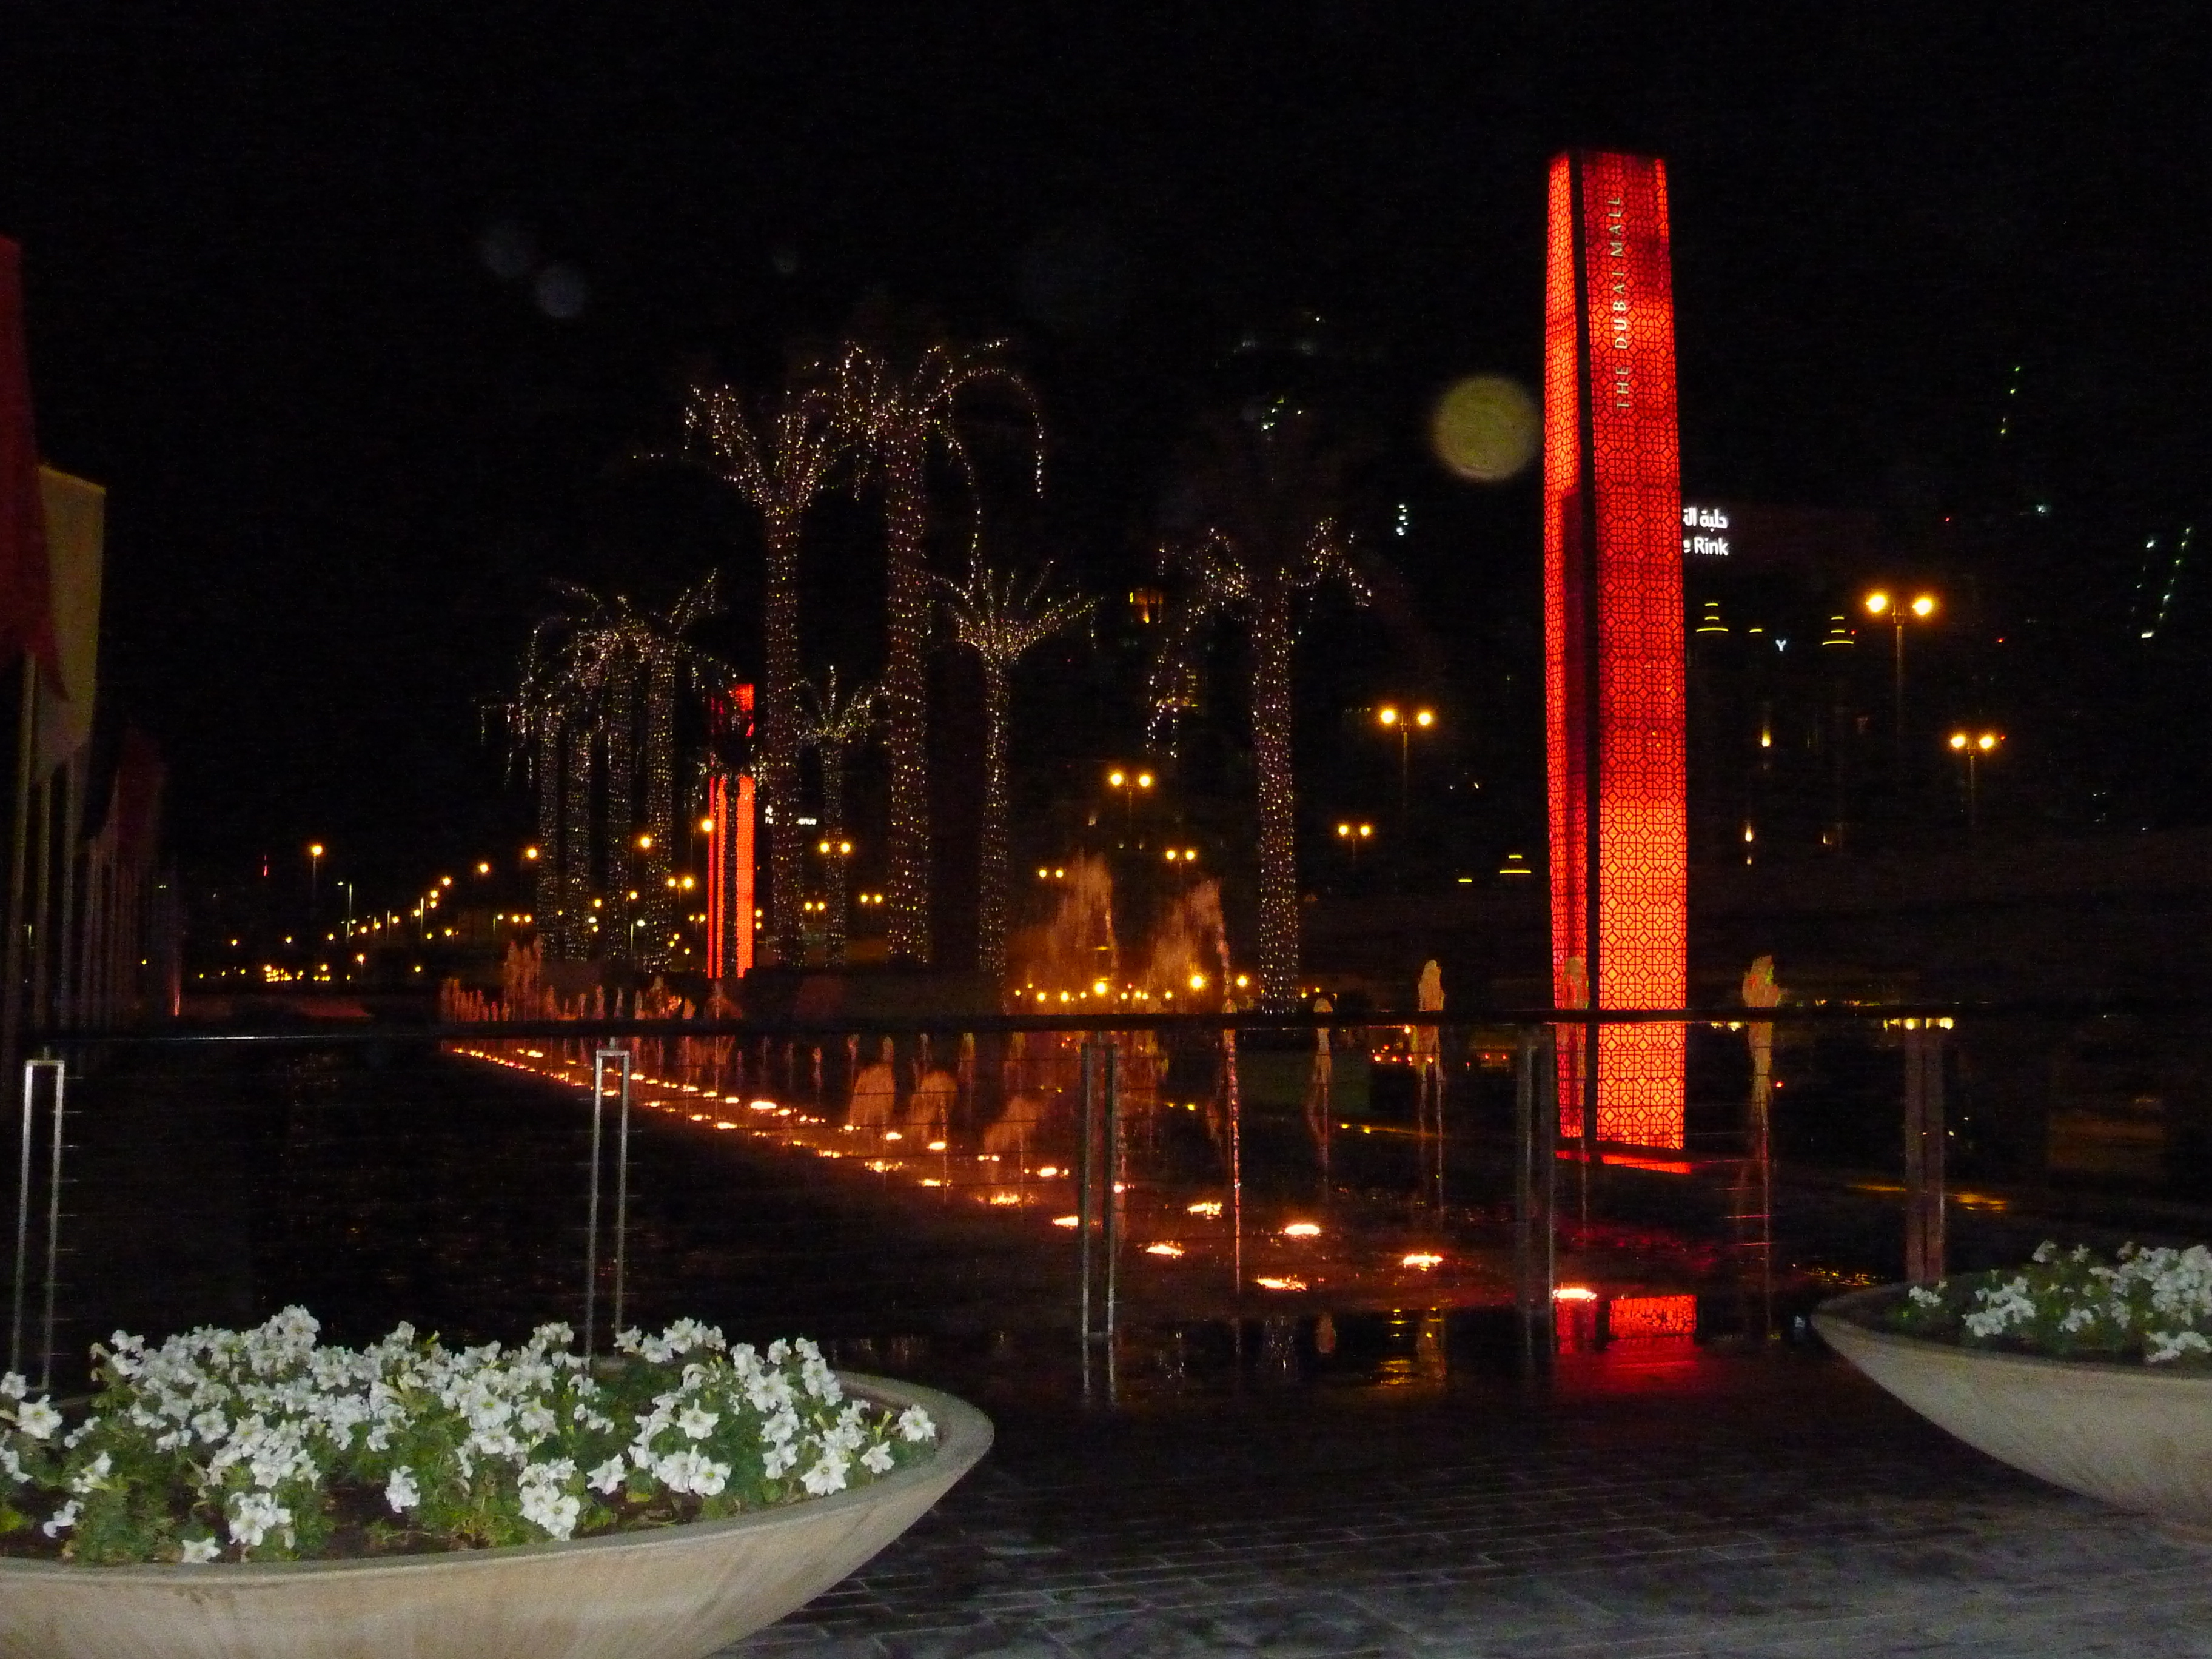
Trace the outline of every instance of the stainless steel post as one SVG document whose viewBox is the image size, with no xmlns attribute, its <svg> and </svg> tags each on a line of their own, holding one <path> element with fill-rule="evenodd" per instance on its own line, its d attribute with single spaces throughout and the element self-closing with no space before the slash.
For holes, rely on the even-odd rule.
<svg viewBox="0 0 2212 1659">
<path fill-rule="evenodd" d="M 1905 1076 L 1905 1270 L 1908 1281 L 1929 1283 L 1944 1277 L 1947 1254 L 1942 1052 L 1941 1032 L 1932 1021 L 1907 1022 L 1904 1046 Z"/>
<path fill-rule="evenodd" d="M 1118 1046 L 1109 1043 L 1103 1048 L 1103 1109 L 1102 1143 L 1103 1167 L 1102 1248 L 1104 1259 L 1104 1322 L 1102 1334 L 1106 1352 L 1107 1389 L 1110 1401 L 1116 1387 L 1115 1348 L 1118 1312 L 1119 1189 L 1121 1169 Z"/>
<path fill-rule="evenodd" d="M 627 1247 L 627 1231 L 633 1065 L 629 1050 L 621 1052 L 620 1100 L 617 1133 L 617 1163 L 615 1224 L 615 1266 L 611 1309 L 611 1333 L 618 1334 L 624 1328 Z"/>
<path fill-rule="evenodd" d="M 589 1189 L 586 1227 L 585 1308 L 582 1350 L 587 1358 L 595 1353 L 598 1254 L 605 1067 L 609 1059 L 623 1052 L 608 1047 L 592 1051 L 592 1092 L 589 1154 Z"/>
<path fill-rule="evenodd" d="M 1091 1243 L 1097 1103 L 1094 1085 L 1094 1046 L 1087 1038 L 1081 1045 L 1079 1054 L 1081 1121 L 1075 1174 L 1078 1189 L 1077 1226 L 1079 1243 L 1079 1321 L 1084 1395 L 1089 1396 L 1091 1377 Z"/>
<path fill-rule="evenodd" d="M 1534 1306 L 1534 1198 L 1537 1171 L 1535 1161 L 1535 1066 L 1538 1049 L 1534 1032 L 1525 1026 L 1516 1033 L 1515 1066 L 1515 1188 L 1513 1250 L 1515 1285 L 1521 1320 L 1524 1358 L 1532 1346 Z"/>
<path fill-rule="evenodd" d="M 1516 1297 L 1520 1303 L 1523 1365 L 1532 1371 L 1552 1348 L 1552 1322 L 1554 1311 L 1556 1177 L 1558 1141 L 1557 1058 L 1555 1043 L 1546 1031 L 1526 1027 L 1517 1036 L 1516 1090 L 1516 1179 L 1514 1240 Z"/>
<path fill-rule="evenodd" d="M 53 1097 L 50 1132 L 50 1158 L 40 1389 L 48 1389 L 52 1383 L 57 1305 L 58 1245 L 63 1170 L 66 1067 L 63 1060 L 57 1058 L 28 1062 L 32 1066 L 51 1066 L 53 1073 Z"/>
<path fill-rule="evenodd" d="M 1243 1191 L 1241 1143 L 1241 1103 L 1236 1030 L 1232 1026 L 1224 1032 L 1226 1108 L 1229 1133 L 1230 1200 L 1232 1246 L 1232 1286 L 1234 1295 L 1241 1301 L 1243 1291 Z M 1241 1341 L 1241 1314 L 1237 1322 Z"/>
<path fill-rule="evenodd" d="M 21 1103 L 21 1130 L 11 1325 L 9 1370 L 21 1373 L 21 1340 L 27 1289 L 33 1116 L 33 1088 L 36 1062 L 23 1065 Z"/>
</svg>

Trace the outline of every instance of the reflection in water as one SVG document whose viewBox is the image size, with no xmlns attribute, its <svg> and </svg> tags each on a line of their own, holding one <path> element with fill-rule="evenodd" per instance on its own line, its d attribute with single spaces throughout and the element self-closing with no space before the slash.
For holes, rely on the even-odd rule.
<svg viewBox="0 0 2212 1659">
<path fill-rule="evenodd" d="M 1389 1195 L 1340 1200 L 1328 1224 L 1314 1218 L 1312 1201 L 1271 1187 L 1255 1205 L 1243 1176 L 1237 1060 L 1233 1042 L 1211 1052 L 1125 1049 L 1111 1182 L 1121 1256 L 1134 1267 L 1128 1292 L 1143 1310 L 1233 1302 L 1240 1290 L 1272 1297 L 1391 1300 L 1409 1293 L 1467 1303 L 1498 1303 L 1510 1295 L 1503 1218 L 1470 1211 L 1447 1226 L 1419 1219 Z M 889 1039 L 873 1039 L 839 1066 L 814 1049 L 789 1066 L 754 1065 L 751 1076 L 788 1076 L 797 1086 L 769 1094 L 718 1085 L 744 1076 L 743 1048 L 683 1038 L 660 1042 L 662 1071 L 647 1064 L 633 1075 L 633 1106 L 643 1114 L 820 1161 L 821 1179 L 868 1178 L 882 1191 L 903 1190 L 1036 1231 L 1041 1242 L 1076 1229 L 1081 1042 L 1056 1033 L 963 1044 L 959 1069 L 921 1069 L 922 1054 L 902 1057 Z M 508 1042 L 459 1048 L 466 1056 L 590 1092 L 587 1045 Z M 1209 1098 L 1226 1124 L 1226 1147 L 1201 1127 Z M 829 1099 L 811 1091 L 819 1066 Z"/>
<path fill-rule="evenodd" d="M 1228 1324 L 1231 1347 L 1270 1376 L 1284 1367 L 1287 1332 L 1331 1312 L 1295 1349 L 1333 1364 L 1345 1343 L 1334 1316 L 1390 1308 L 1503 1309 L 1513 1307 L 1510 1143 L 1474 1119 L 1481 1079 L 1468 1051 L 1440 1041 L 1435 1027 L 1401 1025 L 1240 1040 L 1234 1030 L 957 1033 L 814 1043 L 672 1036 L 627 1042 L 639 1063 L 632 1101 L 639 1111 L 808 1163 L 804 1184 L 833 1189 L 863 1182 L 871 1198 L 965 1218 L 981 1252 L 1010 1242 L 1073 1281 L 1077 1255 L 1109 1253 L 1130 1325 L 1267 1310 L 1248 1335 L 1242 1316 Z M 1016 945 L 1021 1006 L 1097 1010 L 1104 1024 L 1122 1010 L 1233 1006 L 1234 982 L 1213 884 L 1195 881 L 1171 899 L 1135 948 L 1117 930 L 1111 879 L 1102 860 L 1079 861 L 1054 874 L 1053 918 Z M 1704 1167 L 1688 1158 L 1637 1163 L 1608 1156 L 1606 1180 L 1665 1183 L 1661 1224 L 1561 1224 L 1559 1273 L 1607 1287 L 1555 1304 L 1559 1352 L 1695 1335 L 1693 1293 L 1732 1285 L 1745 1258 L 1695 1219 Z M 588 1092 L 590 1040 L 532 1045 L 488 1039 L 459 1052 Z M 1424 1379 L 1448 1371 L 1443 1312 L 1431 1330 L 1416 1320 L 1391 1373 Z M 1094 1100 L 1089 1127 L 1081 1073 L 1086 1050 L 1112 1058 L 1114 1110 Z M 1431 963 L 1419 992 L 1425 1010 L 1442 1011 L 1441 978 Z"/>
<path fill-rule="evenodd" d="M 1251 1297 L 1299 1309 L 1405 1306 L 1499 1308 L 1512 1304 L 1510 1216 L 1505 1207 L 1410 1202 L 1406 1192 L 1340 1186 L 1321 1218 L 1297 1181 L 1284 1182 L 1279 1145 L 1267 1182 L 1255 1193 L 1246 1179 L 1237 1051 L 1210 1036 L 1200 1046 L 1123 1050 L 1131 1081 L 1114 1123 L 1116 1143 L 1097 1169 L 1112 1168 L 1115 1245 L 1128 1321 L 1224 1312 Z M 755 1095 L 726 1085 L 746 1075 L 744 1046 L 678 1038 L 655 1042 L 664 1070 L 639 1072 L 632 1099 L 641 1114 L 813 1162 L 812 1182 L 866 1182 L 875 1194 L 953 1208 L 981 1226 L 1024 1233 L 1073 1273 L 1070 1247 L 1079 1230 L 1080 1040 L 1060 1033 L 936 1044 L 952 1066 L 929 1067 L 921 1044 L 902 1055 L 890 1040 L 809 1052 L 787 1071 L 796 1089 Z M 1613 1223 L 1562 1230 L 1560 1273 L 1620 1287 L 1620 1295 L 1565 1285 L 1556 1310 L 1563 1351 L 1693 1328 L 1692 1292 L 1728 1285 L 1733 1252 L 1692 1234 Z M 461 1051 L 588 1094 L 586 1043 L 525 1044 L 509 1040 Z M 1200 1127 L 1207 1098 L 1222 1103 L 1231 1133 L 1224 1150 Z M 755 1058 L 752 1078 L 785 1073 Z M 1093 1205 L 1094 1229 L 1103 1229 L 1103 1202 Z"/>
</svg>

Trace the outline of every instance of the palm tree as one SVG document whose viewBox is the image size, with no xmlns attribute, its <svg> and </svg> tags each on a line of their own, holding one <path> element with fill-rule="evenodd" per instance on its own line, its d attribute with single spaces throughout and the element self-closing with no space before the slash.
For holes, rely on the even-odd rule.
<svg viewBox="0 0 2212 1659">
<path fill-rule="evenodd" d="M 1011 393 L 1029 427 L 1037 465 L 1042 466 L 1042 434 L 1030 389 L 1006 360 L 1001 342 L 970 346 L 939 341 L 922 349 L 908 367 L 864 345 L 848 344 L 838 369 L 839 402 L 846 425 L 883 483 L 887 538 L 887 647 L 883 688 L 890 766 L 890 811 L 887 851 L 890 946 L 894 954 L 926 963 L 930 955 L 927 647 L 929 624 L 928 474 L 933 459 L 947 459 L 972 486 L 975 476 L 960 416 L 969 393 L 989 386 Z"/>
<path fill-rule="evenodd" d="M 1183 599 L 1171 616 L 1152 673 L 1154 721 L 1171 731 L 1178 711 L 1188 706 L 1198 655 L 1215 623 L 1228 615 L 1242 618 L 1248 635 L 1252 737 L 1259 807 L 1260 975 L 1265 1006 L 1286 1010 L 1297 1002 L 1298 934 L 1291 716 L 1291 666 L 1298 605 L 1302 596 L 1329 581 L 1345 581 L 1360 600 L 1366 597 L 1336 511 L 1346 453 L 1325 444 L 1313 415 L 1279 398 L 1203 422 L 1192 461 L 1188 526 L 1160 549 L 1163 574 L 1181 579 Z"/>
<path fill-rule="evenodd" d="M 1007 817 L 1007 756 L 1012 668 L 1019 658 L 1088 612 L 1092 601 L 1075 595 L 1044 596 L 1051 566 L 1048 563 L 1024 589 L 1016 572 L 995 572 L 973 559 L 964 586 L 939 579 L 958 642 L 976 653 L 984 676 L 986 721 L 985 787 L 981 840 L 977 967 L 991 985 L 1002 989 L 1005 982 L 1008 860 Z"/>
<path fill-rule="evenodd" d="M 684 413 L 684 453 L 710 470 L 760 513 L 766 552 L 763 615 L 763 692 L 760 707 L 761 789 L 769 823 L 769 944 L 774 961 L 796 960 L 802 923 L 802 849 L 799 817 L 799 560 L 805 515 L 847 447 L 849 435 L 828 379 L 811 365 L 793 374 L 777 398 L 754 411 L 738 392 L 726 386 L 692 387 Z"/>
<path fill-rule="evenodd" d="M 526 768 L 536 789 L 538 830 L 535 902 L 538 933 L 548 959 L 568 959 L 581 954 L 580 942 L 572 937 L 580 925 L 570 911 L 562 854 L 562 762 L 566 732 L 575 713 L 563 702 L 561 680 L 534 635 L 526 651 L 514 696 L 487 710 L 507 730 L 509 769 L 519 763 Z"/>
<path fill-rule="evenodd" d="M 864 737 L 873 724 L 876 692 L 872 687 L 860 687 L 840 701 L 835 665 L 827 670 L 825 688 L 817 694 L 811 685 L 802 688 L 805 706 L 799 732 L 801 744 L 818 750 L 822 780 L 822 843 L 825 850 L 828 961 L 841 966 L 847 957 L 848 840 L 844 811 L 845 761 L 848 749 Z"/>
<path fill-rule="evenodd" d="M 630 957 L 633 927 L 646 929 L 646 949 L 635 953 L 647 967 L 666 963 L 673 916 L 672 883 L 675 708 L 679 685 L 726 683 L 729 671 L 684 638 L 700 621 L 720 609 L 715 577 L 711 572 L 665 612 L 641 611 L 619 593 L 610 600 L 570 582 L 554 585 L 574 608 L 542 621 L 532 641 L 532 656 L 545 665 L 546 694 L 567 712 L 568 745 L 564 883 L 577 945 L 580 945 L 589 868 L 588 830 L 592 740 L 601 743 L 606 757 L 604 836 L 607 886 L 604 955 L 620 961 Z M 633 922 L 628 913 L 627 868 L 636 824 L 635 729 L 639 686 L 644 692 L 645 825 L 634 844 L 646 854 L 641 915 Z"/>
</svg>

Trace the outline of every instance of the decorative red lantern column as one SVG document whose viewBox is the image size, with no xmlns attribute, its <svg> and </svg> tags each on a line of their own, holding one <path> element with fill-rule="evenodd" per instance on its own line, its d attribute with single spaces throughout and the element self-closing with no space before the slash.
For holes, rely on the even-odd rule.
<svg viewBox="0 0 2212 1659">
<path fill-rule="evenodd" d="M 1547 696 L 1555 1006 L 1633 1008 L 1680 1008 L 1686 999 L 1686 894 L 1683 615 L 1678 442 L 1667 181 L 1657 159 L 1576 151 L 1555 159 L 1550 175 L 1546 309 L 1545 482 Z M 1609 1026 L 1597 1036 L 1594 1068 L 1581 1027 L 1561 1028 L 1561 1132 L 1578 1138 L 1593 1108 L 1597 1140 L 1674 1148 L 1683 1145 L 1686 1033 L 1678 1023 Z"/>
</svg>

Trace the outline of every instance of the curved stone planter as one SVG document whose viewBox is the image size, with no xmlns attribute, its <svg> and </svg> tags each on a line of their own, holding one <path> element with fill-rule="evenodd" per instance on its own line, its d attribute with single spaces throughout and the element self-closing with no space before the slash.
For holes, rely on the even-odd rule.
<svg viewBox="0 0 2212 1659">
<path fill-rule="evenodd" d="M 2141 1364 L 2061 1359 L 1968 1348 L 1875 1328 L 1870 1320 L 1875 1310 L 1903 1292 L 1893 1286 L 1850 1294 L 1824 1304 L 1814 1316 L 1814 1325 L 1831 1346 L 1896 1398 L 1949 1432 L 1990 1455 L 2058 1486 L 2130 1510 L 2191 1525 L 2212 1521 L 2212 1374 L 2169 1371 Z"/>
<path fill-rule="evenodd" d="M 983 1455 L 994 1437 L 988 1419 L 949 1395 L 856 1374 L 844 1377 L 852 1393 L 895 1407 L 921 1403 L 940 1428 L 937 1456 L 867 1486 L 785 1508 L 689 1526 L 490 1550 L 382 1559 L 247 1565 L 107 1566 L 0 1559 L 0 1655 L 9 1659 L 696 1659 L 775 1620 L 841 1580 L 910 1526 Z"/>
</svg>

